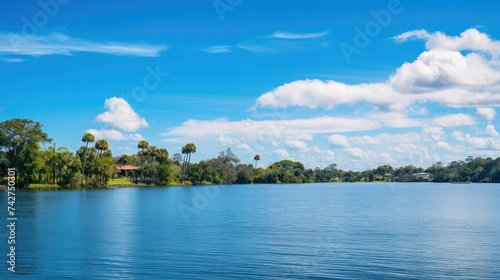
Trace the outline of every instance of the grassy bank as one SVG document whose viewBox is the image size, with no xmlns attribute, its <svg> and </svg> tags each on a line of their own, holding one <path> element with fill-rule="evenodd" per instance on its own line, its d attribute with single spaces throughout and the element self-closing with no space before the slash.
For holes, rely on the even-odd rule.
<svg viewBox="0 0 500 280">
<path fill-rule="evenodd" d="M 130 181 L 130 178 L 117 178 L 115 179 L 111 179 L 109 180 L 107 185 L 110 186 L 117 186 L 121 187 L 134 186 L 140 186 L 145 184 L 135 184 Z"/>
<path fill-rule="evenodd" d="M 55 184 L 30 184 L 28 189 L 60 189 L 61 187 L 59 185 Z"/>
</svg>

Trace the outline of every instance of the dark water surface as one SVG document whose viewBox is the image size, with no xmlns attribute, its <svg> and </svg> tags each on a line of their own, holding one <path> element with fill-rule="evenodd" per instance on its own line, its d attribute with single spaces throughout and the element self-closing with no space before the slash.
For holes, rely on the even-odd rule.
<svg viewBox="0 0 500 280">
<path fill-rule="evenodd" d="M 476 184 L 459 185 L 422 183 L 418 184 L 373 183 L 361 184 L 249 185 L 245 186 L 120 188 L 104 190 L 48 191 L 17 191 L 16 274 L 7 273 L 7 226 L 0 230 L 2 269 L 0 279 L 500 279 L 500 185 Z M 7 191 L 0 191 L 0 217 L 7 225 Z"/>
</svg>

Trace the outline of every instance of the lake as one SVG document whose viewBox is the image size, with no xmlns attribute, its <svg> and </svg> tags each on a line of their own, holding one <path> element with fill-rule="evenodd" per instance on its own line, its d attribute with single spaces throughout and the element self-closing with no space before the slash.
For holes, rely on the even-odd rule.
<svg viewBox="0 0 500 280">
<path fill-rule="evenodd" d="M 17 191 L 16 273 L 7 273 L 7 231 L 5 225 L 1 231 L 2 279 L 44 279 L 472 279 L 500 279 L 500 185 L 489 184 L 372 183 L 269 185 L 247 185 L 196 187 L 163 187 L 119 188 L 99 190 L 37 191 Z M 6 225 L 7 206 L 0 208 L 0 216 Z M 0 191 L 1 205 L 6 205 L 6 191 Z"/>
</svg>

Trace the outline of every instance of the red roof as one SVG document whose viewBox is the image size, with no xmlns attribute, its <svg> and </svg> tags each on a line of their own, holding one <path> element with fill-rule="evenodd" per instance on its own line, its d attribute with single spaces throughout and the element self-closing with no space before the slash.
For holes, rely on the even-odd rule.
<svg viewBox="0 0 500 280">
<path fill-rule="evenodd" d="M 135 166 L 129 165 L 124 165 L 122 166 L 117 166 L 116 168 L 119 170 L 123 170 L 127 171 L 132 170 L 136 170 L 140 168 Z"/>
</svg>

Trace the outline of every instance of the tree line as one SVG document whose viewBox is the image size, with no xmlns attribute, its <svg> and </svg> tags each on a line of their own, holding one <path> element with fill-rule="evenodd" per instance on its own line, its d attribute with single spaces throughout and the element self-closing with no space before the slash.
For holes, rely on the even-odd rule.
<svg viewBox="0 0 500 280">
<path fill-rule="evenodd" d="M 230 148 L 220 151 L 217 157 L 191 164 L 191 155 L 197 151 L 195 143 L 188 143 L 181 150 L 170 157 L 168 150 L 151 145 L 145 140 L 138 141 L 137 154 L 114 156 L 107 141 L 103 139 L 96 139 L 94 135 L 86 133 L 81 137 L 82 145 L 75 153 L 64 147 L 60 147 L 43 131 L 41 123 L 26 119 L 12 119 L 0 123 L 0 174 L 1 184 L 5 184 L 7 168 L 17 168 L 17 186 L 26 188 L 31 184 L 55 184 L 69 188 L 95 188 L 106 187 L 110 179 L 121 175 L 115 166 L 131 165 L 137 166 L 139 170 L 127 171 L 125 175 L 134 183 L 149 185 L 178 185 L 274 183 L 352 182 L 396 181 L 403 182 L 414 182 L 423 180 L 415 174 L 428 173 L 432 182 L 500 182 L 500 158 L 474 158 L 469 156 L 463 161 L 454 161 L 445 166 L 442 162 L 438 162 L 427 168 L 416 167 L 412 165 L 396 168 L 389 165 L 383 165 L 363 171 L 341 170 L 334 162 L 325 168 L 305 168 L 301 162 L 286 160 L 273 163 L 266 167 L 258 167 L 258 163 L 261 159 L 260 155 L 254 155 L 255 164 L 244 164 Z"/>
</svg>

